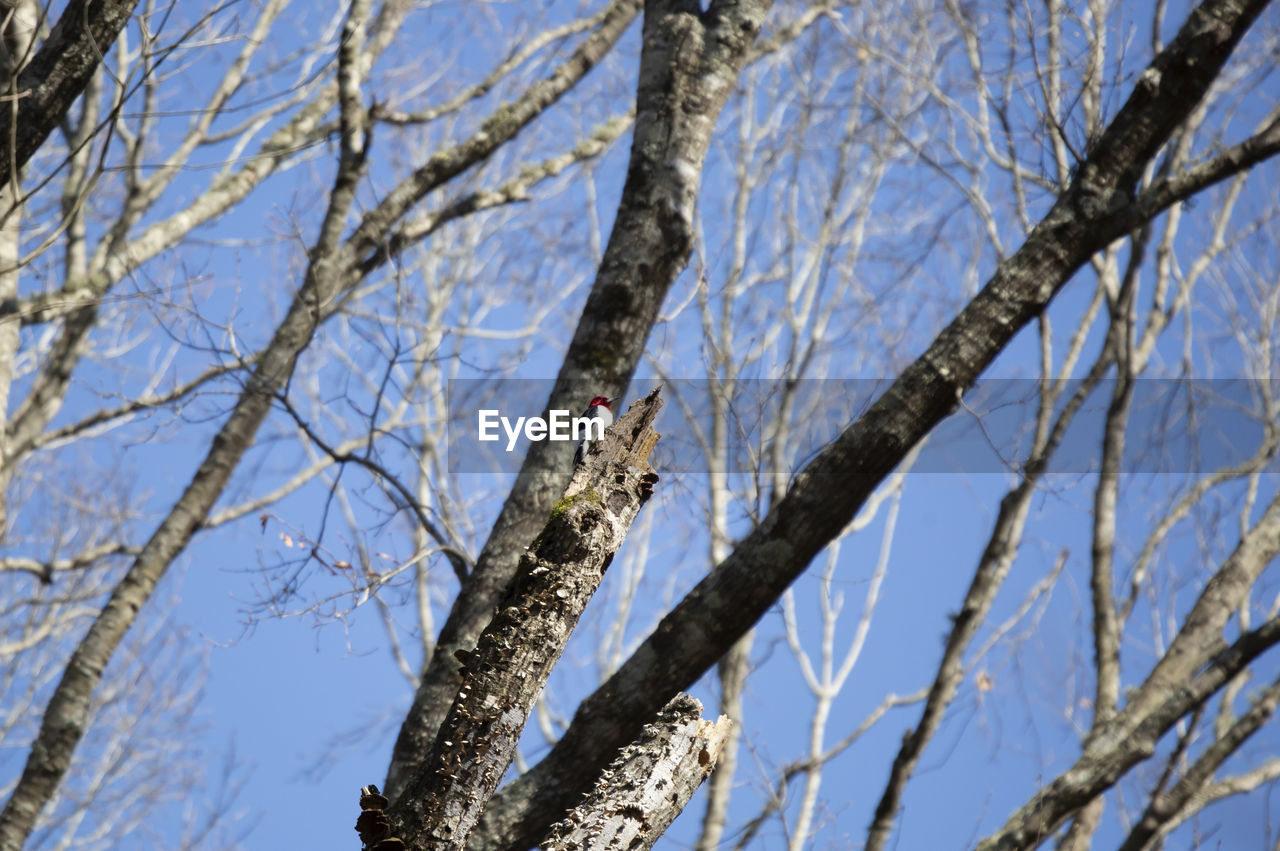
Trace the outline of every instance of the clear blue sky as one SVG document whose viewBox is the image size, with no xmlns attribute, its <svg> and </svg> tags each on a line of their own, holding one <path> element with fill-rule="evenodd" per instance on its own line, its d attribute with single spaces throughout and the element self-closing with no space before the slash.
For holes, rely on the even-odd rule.
<svg viewBox="0 0 1280 851">
<path fill-rule="evenodd" d="M 207 654 L 208 676 L 198 714 L 199 744 L 215 760 L 234 746 L 246 784 L 237 802 L 246 848 L 354 849 L 358 788 L 383 779 L 391 747 L 412 692 L 387 651 L 387 637 L 372 604 L 324 625 L 313 615 L 261 618 L 261 596 L 286 574 L 275 569 L 302 554 L 281 537 L 318 536 L 339 559 L 354 547 L 331 517 L 328 488 L 316 483 L 274 506 L 264 528 L 256 516 L 202 537 L 179 559 L 165 584 L 181 597 L 174 619 L 193 628 L 192 655 Z M 1093 476 L 1075 470 L 1050 477 L 1035 503 L 1028 541 L 987 623 L 1002 624 L 1066 551 L 1064 579 L 978 666 L 991 676 L 989 693 L 966 683 L 907 789 L 895 850 L 966 847 L 991 830 L 1076 757 L 1088 711 L 1077 702 L 1092 686 L 1075 678 L 1088 664 L 1088 526 Z M 970 473 L 912 475 L 905 489 L 889 572 L 863 654 L 831 717 L 827 743 L 842 739 L 890 692 L 908 694 L 931 681 L 951 614 L 959 605 L 1010 477 Z M 870 257 L 859 267 L 874 304 L 848 304 L 836 316 L 861 345 L 835 339 L 815 377 L 887 377 L 915 352 L 973 291 L 948 249 L 973 227 L 951 186 L 923 167 L 905 172 L 879 196 Z M 292 169 L 230 215 L 199 232 L 209 243 L 147 265 L 146 274 L 184 274 L 195 280 L 193 300 L 211 322 L 233 317 L 245 350 L 264 342 L 294 286 L 302 249 L 287 233 L 296 223 L 305 244 L 315 237 L 314 187 L 331 177 L 330 150 Z M 782 638 L 777 608 L 763 622 L 754 650 L 733 824 L 754 813 L 779 767 L 804 755 L 811 698 Z M 582 184 L 563 182 L 537 192 L 538 203 L 513 212 L 503 241 L 485 245 L 516 291 L 553 292 L 570 269 L 582 273 L 591 250 Z M 236 387 L 230 381 L 175 423 L 96 442 L 97 459 L 119 458 L 141 485 L 140 509 L 161 512 L 189 478 Z M 919 716 L 915 707 L 897 710 L 826 770 L 815 848 L 859 847 L 903 733 Z M 657 526 L 630 636 L 633 640 L 706 571 L 705 537 L 687 526 L 688 506 L 706 480 L 666 475 L 645 511 Z M 493 61 L 497 32 L 518 14 L 505 6 L 468 11 L 448 3 L 415 13 L 385 67 L 426 52 L 423 75 L 452 60 L 452 74 L 474 78 Z M 587 127 L 621 106 L 633 76 L 638 30 L 635 26 L 616 57 L 525 141 L 540 156 L 555 149 L 556 130 Z M 622 571 L 613 568 L 551 682 L 557 708 L 566 716 L 599 678 L 593 656 L 618 594 Z M 731 262 L 721 219 L 734 156 L 733 121 L 725 119 L 703 183 L 706 264 L 713 287 Z M 837 643 L 849 642 L 880 547 L 883 517 L 843 544 L 836 581 L 846 608 Z M 519 365 L 503 377 L 551 378 L 586 294 L 585 284 L 553 312 Z M 705 365 L 694 309 L 654 331 L 650 353 L 673 378 L 699 378 Z M 1204 824 L 1225 848 L 1256 848 L 1268 804 L 1257 795 L 1218 806 Z M 370 200 L 450 130 L 378 136 Z M 251 453 L 232 488 L 234 496 L 266 488 L 303 464 L 299 450 L 269 441 Z M 145 381 L 152 351 L 144 349 L 126 363 L 90 368 L 59 422 L 70 421 L 99 403 L 123 366 Z M 629 136 L 595 165 L 595 213 L 606 235 L 619 196 Z M 1180 482 L 1135 476 L 1127 511 L 1137 531 L 1120 543 L 1127 556 L 1139 546 L 1148 510 Z M 1082 274 L 1053 306 L 1059 348 L 1091 295 L 1092 277 Z M 1034 377 L 1039 343 L 1026 331 L 991 370 L 993 376 Z M 331 7 L 304 3 L 275 32 L 274 52 L 285 54 Z M 382 514 L 362 505 L 373 551 L 407 556 L 403 520 L 380 526 Z M 313 561 L 297 573 L 303 585 L 284 608 L 294 610 L 345 585 Z M 1225 542 L 1187 532 L 1174 538 L 1163 555 L 1170 563 L 1197 564 L 1203 546 L 1220 558 Z M 461 487 L 488 496 L 471 517 L 482 542 L 506 481 L 469 476 Z M 348 366 L 332 362 L 318 369 L 343 416 L 360 391 L 339 376 Z M 932 248 L 929 229 L 898 224 L 931 206 L 957 210 Z M 698 797 L 662 843 L 675 849 L 693 843 L 704 803 Z M 502 363 L 516 347 L 484 340 L 467 345 L 468 369 Z M 817 579 L 806 574 L 795 585 L 800 621 L 815 626 Z M 500 332 L 526 322 L 527 306 L 519 301 L 496 309 L 485 327 Z M 762 232 L 780 231 L 787 213 L 760 200 L 753 211 Z M 780 281 L 754 303 L 763 327 L 785 296 Z M 874 325 L 908 330 L 897 348 L 877 350 Z M 376 364 L 380 339 L 351 340 L 351 357 Z M 1277 745 L 1275 733 L 1264 730 L 1239 765 Z M 688 272 L 674 285 L 668 309 L 683 301 L 696 279 Z M 1124 834 L 1110 817 L 1097 839 L 1099 848 L 1114 845 Z M 757 847 L 776 848 L 784 841 L 775 820 L 767 826 Z M 412 624 L 412 602 L 392 595 L 388 601 L 404 624 Z M 1126 662 L 1140 669 L 1153 647 L 1126 646 Z M 989 249 L 978 254 L 978 280 L 985 280 L 997 260 Z M 531 763 L 546 749 L 535 729 L 525 736 Z M 556 226 L 563 256 L 535 240 Z M 173 369 L 190 368 L 205 355 L 184 349 Z M 195 65 L 183 78 L 196 89 L 210 72 Z M 841 78 L 828 92 L 838 104 L 852 82 Z M 704 683 L 695 691 L 713 716 L 716 702 Z M 1216 374 L 1239 374 L 1239 359 L 1223 359 Z M 547 21 L 565 20 L 574 8 L 556 4 Z M 656 370 L 646 363 L 635 386 L 642 391 Z M 451 592 L 453 580 L 441 564 L 433 576 Z M 354 470 L 343 479 L 357 490 L 369 481 Z M 209 175 L 195 171 L 185 179 L 196 192 Z M 900 260 L 914 253 L 920 264 L 904 276 Z M 942 65 L 958 75 L 961 56 L 949 53 Z M 370 97 L 401 82 L 375 79 Z M 1176 340 L 1163 355 L 1174 365 L 1182 353 Z M 1117 23 L 1117 35 L 1129 36 L 1132 15 Z M 1263 663 L 1254 682 L 1274 674 L 1274 663 Z M 134 524 L 141 535 L 153 528 L 150 515 Z M 185 343 L 202 344 L 192 322 Z M 418 275 L 408 288 L 433 285 Z M 810 210 L 797 224 L 814 228 Z M 838 132 L 842 114 L 823 131 Z"/>
</svg>

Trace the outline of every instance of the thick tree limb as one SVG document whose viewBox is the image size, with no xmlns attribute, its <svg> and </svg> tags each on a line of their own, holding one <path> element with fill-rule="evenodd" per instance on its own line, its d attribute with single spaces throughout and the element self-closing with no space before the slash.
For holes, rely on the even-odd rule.
<svg viewBox="0 0 1280 851">
<path fill-rule="evenodd" d="M 1280 497 L 1276 497 L 1203 589 L 1168 648 L 1142 684 L 1131 693 L 1123 710 L 1089 745 L 1099 751 L 1109 749 L 1139 724 L 1164 700 L 1166 695 L 1198 672 L 1216 650 L 1226 623 L 1246 598 L 1255 580 L 1280 552 Z"/>
<path fill-rule="evenodd" d="M 1142 192 L 1130 209 L 1130 215 L 1137 226 L 1145 223 L 1175 203 L 1186 200 L 1196 193 L 1229 177 L 1245 171 L 1280 152 L 1280 112 L 1274 112 L 1256 134 L 1209 159 L 1184 171 L 1158 180 Z"/>
<path fill-rule="evenodd" d="M 120 280 L 156 255 L 176 244 L 197 225 L 225 212 L 244 198 L 279 167 L 289 155 L 314 140 L 318 124 L 339 96 L 337 82 L 326 86 L 287 123 L 264 141 L 255 157 L 239 170 L 222 174 L 210 187 L 182 210 L 148 227 L 137 239 L 125 242 L 126 232 L 146 210 L 136 204 L 118 226 L 112 239 L 103 239 L 86 270 L 70 273 L 58 292 L 20 303 L 15 299 L 0 301 L 0 318 L 17 312 L 27 321 L 47 321 L 57 316 L 65 316 L 61 332 L 38 377 L 7 425 L 6 436 L 10 450 L 10 461 L 28 451 L 60 408 L 77 365 L 87 350 L 89 333 L 97 326 L 103 296 Z M 387 0 L 372 26 L 368 47 L 358 59 L 358 75 L 366 74 L 377 56 L 388 46 L 410 4 L 404 0 Z M 138 190 L 153 202 L 164 186 L 158 175 Z"/>
<path fill-rule="evenodd" d="M 489 156 L 497 147 L 513 138 L 532 121 L 557 101 L 593 68 L 612 48 L 634 18 L 636 0 L 614 0 L 600 27 L 580 44 L 549 76 L 531 85 L 517 98 L 499 107 L 487 118 L 478 131 L 463 143 L 433 155 L 408 178 L 402 181 L 366 214 L 348 241 L 354 254 L 364 262 L 381 250 L 399 220 L 431 191 Z"/>
<path fill-rule="evenodd" d="M 1197 709 L 1260 654 L 1280 640 L 1280 623 L 1275 618 L 1237 640 L 1230 648 L 1223 650 L 1222 627 L 1230 611 L 1235 611 L 1253 581 L 1280 552 L 1280 498 L 1275 499 L 1206 586 L 1168 649 L 1147 679 L 1111 724 L 1101 723 L 1092 731 L 1084 752 L 1073 767 L 1062 774 L 1009 819 L 1005 826 L 979 847 L 989 849 L 1021 848 L 1042 841 L 1076 810 L 1091 803 L 1138 762 L 1151 756 L 1160 738 L 1182 716 Z M 1275 710 L 1264 702 L 1231 727 L 1206 754 L 1210 755 L 1225 748 L 1224 741 L 1234 740 L 1236 744 L 1216 757 L 1221 762 Z M 1195 790 L 1183 789 L 1180 802 L 1166 815 L 1171 818 Z M 1209 779 L 1207 774 L 1193 788 Z"/>
<path fill-rule="evenodd" d="M 0 185 L 9 183 L 63 118 L 84 89 L 102 58 L 111 48 L 136 4 L 136 0 L 71 0 L 45 41 L 5 94 L 18 98 L 16 110 L 0 109 L 0 139 L 4 152 L 0 159 Z"/>
<path fill-rule="evenodd" d="M 1188 799 L 1183 808 L 1165 821 L 1160 827 L 1155 836 L 1157 840 L 1166 836 L 1189 819 L 1203 811 L 1209 805 L 1229 797 L 1251 793 L 1265 784 L 1270 783 L 1280 777 L 1280 758 L 1273 757 L 1257 767 L 1241 774 L 1229 776 L 1211 783 L 1194 792 Z"/>
<path fill-rule="evenodd" d="M 713 771 L 733 721 L 723 715 L 714 723 L 701 720 L 702 704 L 690 696 L 681 692 L 662 709 L 654 723 L 645 726 L 637 740 L 623 750 L 577 807 L 555 826 L 540 847 L 549 851 L 641 851 L 652 847 L 687 804 L 703 780 Z"/>
<path fill-rule="evenodd" d="M 317 304 L 333 284 L 317 265 L 312 266 L 303 287 L 249 379 L 229 419 L 224 423 L 190 484 L 142 550 L 74 652 L 45 711 L 40 730 L 19 781 L 0 816 L 0 850 L 20 850 L 44 806 L 50 800 L 70 764 L 71 757 L 88 720 L 91 695 L 118 645 L 171 562 L 185 547 L 215 503 L 268 412 L 276 392 L 291 375 L 298 355 L 309 342 L 318 318 Z"/>
<path fill-rule="evenodd" d="M 1130 200 L 1143 170 L 1176 127 L 1198 103 L 1267 0 L 1209 0 L 1194 10 L 1179 34 L 1151 63 L 1159 84 L 1139 83 L 1082 165 L 1075 179 L 1015 254 L 1003 261 L 985 287 L 871 408 L 798 476 L 791 490 L 739 547 L 681 602 L 614 676 L 580 705 L 573 724 L 549 755 L 494 799 L 474 840 L 476 847 L 519 847 L 538 840 L 533 831 L 570 805 L 607 761 L 674 692 L 688 687 L 769 608 L 812 559 L 846 525 L 876 486 L 935 425 L 953 410 L 957 400 L 1022 327 L 1041 311 L 1092 254 L 1133 229 Z"/>
<path fill-rule="evenodd" d="M 716 121 L 748 56 L 769 4 L 758 0 L 736 5 L 716 2 L 706 14 L 698 14 L 696 4 L 657 1 L 646 8 L 634 136 L 627 178 L 614 227 L 595 282 L 555 384 L 548 408 L 579 410 L 596 393 L 613 397 L 625 391 L 669 287 L 686 264 L 693 242 L 692 215 L 702 167 Z M 423 758 L 459 685 L 454 653 L 471 649 L 510 582 L 518 561 L 565 485 L 570 467 L 568 445 L 550 442 L 534 443 L 478 559 L 472 576 L 454 602 L 396 742 L 386 782 L 386 794 L 395 801 L 408 774 Z"/>
<path fill-rule="evenodd" d="M 657 390 L 631 407 L 577 471 L 534 545 L 524 555 L 512 590 L 484 633 L 467 663 L 464 680 L 427 758 L 410 778 L 404 792 L 389 812 L 394 833 L 411 847 L 461 849 L 489 799 L 514 758 L 516 746 L 530 712 L 581 615 L 657 480 L 646 460 L 658 437 L 651 425 L 661 405 Z"/>
<path fill-rule="evenodd" d="M 15 82 L 31 52 L 36 37 L 39 9 L 37 4 L 18 1 L 0 6 L 0 94 L 13 95 Z M 6 537 L 8 522 L 8 487 L 10 475 L 6 470 L 12 457 L 12 449 L 3 437 L 9 421 L 10 396 L 15 374 L 15 361 L 21 342 L 20 326 L 15 318 L 0 317 L 0 541 Z M 0 305 L 17 301 L 19 289 L 19 271 L 22 243 L 19 227 L 24 210 L 17 208 L 9 209 L 21 195 L 16 180 L 11 183 L 0 181 Z M 18 101 L 0 99 L 0 114 L 10 116 L 18 111 Z"/>
</svg>

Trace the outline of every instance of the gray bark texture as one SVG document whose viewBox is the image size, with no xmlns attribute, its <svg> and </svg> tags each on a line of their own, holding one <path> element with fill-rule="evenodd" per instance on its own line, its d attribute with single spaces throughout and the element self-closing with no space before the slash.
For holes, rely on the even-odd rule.
<svg viewBox="0 0 1280 851">
<path fill-rule="evenodd" d="M 380 835 L 416 848 L 640 847 L 653 843 L 709 770 L 726 732 L 708 731 L 681 693 L 725 656 L 850 522 L 889 475 L 955 407 L 985 369 L 1096 254 L 1178 203 L 1280 151 L 1280 120 L 1185 171 L 1163 175 L 1155 160 L 1195 109 L 1268 0 L 1203 0 L 1144 72 L 1111 122 L 1094 137 L 1063 193 L 975 297 L 867 411 L 808 465 L 756 526 L 667 616 L 611 678 L 579 706 L 572 724 L 542 762 L 498 793 L 526 720 L 579 618 L 657 480 L 645 461 L 656 440 L 657 391 L 635 405 L 576 469 L 566 443 L 535 442 L 474 566 L 452 550 L 462 586 L 421 675 L 388 769 L 385 797 L 371 786 L 362 801 Z M 350 0 L 334 80 L 191 204 L 163 219 L 151 207 L 165 179 L 140 180 L 95 257 L 72 262 L 58 291 L 19 293 L 21 168 L 72 105 L 130 17 L 133 2 L 72 0 L 37 52 L 20 50 L 15 27 L 38 6 L 23 0 L 6 34 L 0 115 L 0 406 L 6 407 L 22 327 L 57 321 L 23 402 L 4 416 L 0 484 L 50 433 L 114 287 L 202 224 L 232 209 L 294 153 L 333 134 L 340 145 L 318 233 L 307 235 L 306 267 L 268 344 L 244 356 L 239 392 L 185 488 L 150 533 L 77 556 L 84 565 L 106 553 L 131 558 L 56 678 L 26 762 L 0 813 L 0 851 L 20 851 L 56 799 L 91 719 L 102 676 L 171 565 L 209 520 L 274 405 L 287 408 L 296 365 L 322 325 L 369 276 L 431 230 L 404 220 L 427 196 L 484 163 L 583 79 L 631 27 L 642 0 L 612 0 L 585 25 L 573 52 L 484 120 L 475 134 L 416 163 L 411 175 L 373 199 L 363 193 L 371 127 L 380 120 L 363 80 L 398 24 L 377 25 L 368 0 Z M 718 118 L 754 52 L 769 0 L 648 0 L 644 14 L 633 144 L 617 219 L 547 407 L 577 409 L 592 395 L 620 396 L 634 373 L 668 292 L 691 256 L 700 177 Z M 1074 845 L 1088 845 L 1102 795 L 1145 758 L 1188 713 L 1199 712 L 1261 654 L 1280 642 L 1280 620 L 1231 632 L 1230 622 L 1280 548 L 1280 498 L 1276 499 L 1204 589 L 1163 658 L 1140 687 L 1121 693 L 1112 572 L 1113 530 L 1100 527 L 1094 550 L 1099 684 L 1095 725 L 1072 769 L 1027 791 L 1035 796 L 980 848 L 1034 847 L 1077 818 Z M 1016 553 L 1040 467 L 1002 504 L 995 533 L 960 612 L 920 721 L 904 740 L 869 832 L 868 849 L 889 846 L 904 787 L 963 680 L 965 653 Z M 1182 780 L 1156 796 L 1124 847 L 1148 847 L 1280 703 L 1280 685 L 1272 685 L 1240 719 L 1224 718 L 1221 741 L 1201 754 Z M 99 115 L 88 107 L 66 145 L 87 159 Z M 394 0 L 383 5 L 384 20 L 395 21 L 412 4 Z M 1118 493 L 1099 489 L 1099 512 L 1115 513 Z M 316 441 L 337 463 L 363 460 Z M 467 195 L 431 221 L 467 208 Z M 235 84 L 208 113 L 220 114 Z"/>
<path fill-rule="evenodd" d="M 517 743 L 533 706 L 572 631 L 657 480 L 646 460 L 658 437 L 651 424 L 661 405 L 656 388 L 616 422 L 577 470 L 535 542 L 522 557 L 513 586 L 466 663 L 463 681 L 428 756 L 407 782 L 406 790 L 388 812 L 397 836 L 411 848 L 460 849 L 515 756 Z"/>
<path fill-rule="evenodd" d="M 692 797 L 704 779 L 713 772 L 733 722 L 723 715 L 714 723 L 701 719 L 702 704 L 683 692 L 666 704 L 654 722 L 646 725 L 637 740 L 625 748 L 600 777 L 582 802 L 553 828 L 540 847 L 549 851 L 642 851 L 653 846 Z"/>
<path fill-rule="evenodd" d="M 0 185 L 11 181 L 59 123 L 85 88 L 99 63 L 112 46 L 136 4 L 136 0 L 70 0 L 47 38 L 19 75 L 11 81 L 5 94 L 16 99 L 14 108 L 0 109 L 0 138 L 5 146 L 0 161 Z"/>
</svg>

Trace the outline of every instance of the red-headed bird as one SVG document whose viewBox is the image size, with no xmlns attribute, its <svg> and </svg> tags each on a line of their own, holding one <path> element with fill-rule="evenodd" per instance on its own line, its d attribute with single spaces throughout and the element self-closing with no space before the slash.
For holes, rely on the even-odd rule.
<svg viewBox="0 0 1280 851">
<path fill-rule="evenodd" d="M 611 402 L 606 396 L 595 396 L 582 414 L 582 418 L 590 420 L 597 420 L 601 423 L 598 434 L 602 436 L 604 431 L 612 424 L 614 419 L 611 407 Z M 583 461 L 592 443 L 596 427 L 592 425 L 585 428 L 585 432 L 575 452 L 574 461 L 575 467 Z"/>
</svg>

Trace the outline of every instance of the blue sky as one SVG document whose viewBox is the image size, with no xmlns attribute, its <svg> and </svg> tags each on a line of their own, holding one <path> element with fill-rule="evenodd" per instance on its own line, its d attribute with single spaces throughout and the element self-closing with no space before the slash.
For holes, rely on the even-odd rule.
<svg viewBox="0 0 1280 851">
<path fill-rule="evenodd" d="M 411 688 L 394 663 L 378 610 L 370 603 L 348 612 L 349 577 L 332 564 L 365 548 L 387 569 L 412 554 L 407 517 L 390 511 L 367 473 L 350 468 L 342 473 L 362 529 L 358 537 L 344 525 L 327 483 L 318 481 L 229 527 L 201 535 L 175 564 L 163 591 L 180 599 L 170 620 L 190 630 L 189 659 L 208 665 L 190 744 L 207 755 L 210 771 L 201 791 L 213 795 L 219 759 L 234 748 L 243 787 L 234 807 L 240 848 L 352 848 L 359 786 L 381 782 Z M 813 155 L 801 158 L 783 133 L 766 136 L 749 165 L 773 175 L 747 207 L 752 241 L 745 263 L 757 286 L 733 311 L 744 348 L 782 314 L 801 250 L 816 234 L 851 102 L 866 108 L 847 194 L 875 188 L 864 254 L 843 242 L 825 257 L 834 317 L 807 377 L 890 378 L 987 278 L 998 259 L 954 185 L 903 151 L 859 93 L 865 85 L 887 100 L 905 84 L 887 59 L 855 72 L 832 25 L 822 24 L 822 40 L 802 40 L 786 61 L 760 69 L 760 97 L 750 108 L 737 99 L 726 111 L 704 175 L 699 253 L 673 287 L 634 393 L 663 377 L 701 378 L 710 360 L 696 312 L 700 272 L 712 303 L 723 297 L 733 258 L 731 218 L 739 129 L 773 114 L 808 123 Z M 1027 594 L 1065 557 L 1062 579 L 976 667 L 989 677 L 986 691 L 968 679 L 908 786 L 895 849 L 966 847 L 990 831 L 1075 758 L 1087 712 L 1088 531 L 1094 475 L 1074 470 L 1047 478 L 1034 506 L 1026 544 L 987 622 L 993 627 L 1015 615 Z M 367 314 L 325 329 L 304 359 L 294 388 L 317 427 L 344 437 L 375 408 L 364 379 L 391 375 L 423 332 L 411 324 L 433 286 L 468 275 L 500 298 L 480 324 L 495 335 L 524 325 L 532 303 L 556 305 L 530 339 L 445 339 L 432 356 L 456 357 L 457 375 L 548 379 L 556 374 L 620 193 L 629 134 L 591 166 L 589 185 L 577 170 L 536 190 L 535 202 L 488 214 L 492 233 L 451 225 L 427 244 L 436 257 L 361 303 Z M 165 305 L 125 315 L 147 329 L 145 346 L 85 366 L 57 426 L 147 382 L 159 366 L 181 376 L 208 362 L 210 348 L 250 351 L 265 342 L 293 291 L 319 215 L 315 197 L 331 177 L 332 149 L 312 149 L 237 209 L 198 231 L 198 241 L 148 263 L 120 292 L 164 288 Z M 826 741 L 838 741 L 890 692 L 905 694 L 927 685 L 1010 478 L 1003 473 L 909 475 L 887 576 L 864 651 L 832 714 Z M 166 412 L 51 455 L 51 465 L 95 464 L 133 513 L 127 528 L 141 540 L 189 478 L 238 389 L 234 375 L 178 413 Z M 506 48 L 504 30 L 569 20 L 578 7 L 559 3 L 540 16 L 514 7 L 443 4 L 418 9 L 367 87 L 372 98 L 429 80 L 405 107 L 431 104 L 481 75 Z M 803 755 L 812 700 L 782 639 L 776 606 L 756 637 L 732 824 L 756 812 L 778 768 Z M 652 504 L 646 571 L 626 638 L 632 643 L 708 569 L 705 530 L 698 527 L 706 477 L 665 475 Z M 897 710 L 827 768 L 814 848 L 860 846 L 902 734 L 920 715 L 913 707 Z M 622 108 L 632 88 L 639 29 L 634 25 L 614 56 L 512 146 L 524 158 L 546 157 Z M 1189 352 L 1197 378 L 1248 374 L 1249 365 L 1230 343 L 1224 308 L 1246 285 L 1227 265 L 1215 290 L 1159 348 L 1158 372 L 1177 375 Z M 1177 531 L 1160 553 L 1161 565 L 1187 571 L 1160 610 L 1184 613 L 1205 570 L 1230 549 L 1233 525 L 1221 521 L 1245 494 L 1234 484 Z M 375 164 L 361 200 L 369 205 L 444 141 L 459 138 L 518 87 L 500 88 L 454 120 L 375 136 Z M 641 546 L 635 539 L 625 547 L 550 681 L 555 708 L 566 716 L 601 677 L 595 655 L 626 578 L 619 566 Z M 308 462 L 278 410 L 238 472 L 223 505 L 275 486 Z M 834 586 L 846 599 L 836 644 L 848 643 L 881 547 L 884 513 L 842 545 Z M 1136 476 L 1126 479 L 1120 563 L 1132 557 L 1149 530 L 1150 516 L 1186 479 Z M 1215 806 L 1199 827 L 1227 847 L 1254 847 L 1269 815 L 1266 795 Z M 482 542 L 510 479 L 494 475 L 439 483 L 465 495 L 473 552 Z M 268 53 L 281 56 L 323 31 L 332 8 L 303 3 L 276 25 Z M 1085 270 L 1052 305 L 1054 351 L 1061 352 L 1094 291 L 1094 276 Z M 1036 376 L 1039 342 L 1028 328 L 988 372 L 1005 379 Z M 1139 4 L 1112 25 L 1128 71 L 1145 62 L 1145 8 Z M 384 592 L 413 665 L 419 664 L 410 587 Z M 997 231 L 1010 249 L 1020 233 L 1001 172 L 984 178 L 998 205 Z M 1230 128 L 1240 132 L 1276 101 L 1275 80 L 1263 76 Z M 192 169 L 144 224 L 178 209 L 207 184 L 209 172 Z M 1274 204 L 1274 167 L 1251 184 L 1240 214 L 1245 221 Z M 921 139 L 944 116 L 927 98 L 904 110 L 905 133 Z M 794 585 L 800 622 L 815 627 L 819 581 L 812 571 Z M 281 88 L 300 72 L 296 60 L 276 69 L 239 96 L 244 104 Z M 699 797 L 664 840 L 664 848 L 692 845 L 704 804 Z M 1141 674 L 1158 641 L 1150 636 L 1125 644 L 1126 684 Z M 437 625 L 457 584 L 442 560 L 430 569 Z M 167 106 L 177 107 L 204 86 L 214 69 L 192 62 Z M 937 58 L 939 78 L 959 86 L 967 66 L 954 38 Z M 1275 246 L 1263 229 L 1240 251 L 1262 270 L 1277 268 Z M 1206 198 L 1175 246 L 1188 253 L 1205 241 Z M 512 156 L 463 179 L 467 187 L 493 184 L 523 161 Z M 410 477 L 412 447 L 387 439 L 378 457 Z M 1278 744 L 1268 728 L 1234 762 L 1247 765 Z M 868 169 L 877 142 L 894 155 L 881 184 Z M 444 316 L 456 325 L 475 307 L 464 288 Z M 992 14 L 986 32 L 993 65 L 1001 62 L 1000 20 Z M 777 352 L 746 367 L 752 377 L 776 378 Z M 1117 843 L 1125 833 L 1112 815 L 1097 836 L 1100 848 Z M 1019 114 L 1029 150 L 1048 150 L 1028 114 Z M 530 729 L 523 750 L 531 763 L 547 749 L 540 732 Z M 175 806 L 156 819 L 155 831 L 169 837 L 182 816 Z M 776 819 L 765 827 L 757 847 L 777 848 L 784 839 Z M 795 91 L 821 92 L 821 107 L 806 115 Z M 846 24 L 880 22 L 874 9 L 846 13 Z M 910 54 L 909 44 L 876 43 L 884 58 Z M 395 311 L 405 323 L 389 331 L 372 317 Z M 210 164 L 233 153 L 225 143 L 201 153 Z M 714 692 L 705 681 L 694 691 L 714 715 Z M 141 833 L 119 847 L 155 847 L 155 836 Z M 731 515 L 734 536 L 749 528 L 741 505 Z M 1085 364 L 1102 343 L 1097 327 L 1087 339 Z M 543 53 L 524 70 L 530 77 L 550 67 Z M 304 557 L 318 540 L 329 565 Z M 1266 682 L 1276 665 L 1263 661 L 1253 682 Z M 1105 92 L 1112 115 L 1126 87 Z M 1134 615 L 1158 623 L 1143 598 Z M 21 763 L 0 760 L 0 782 Z M 1042 192 L 1030 203 L 1035 216 L 1049 203 Z M 1181 20 L 1182 8 L 1168 11 L 1169 31 Z"/>
</svg>

